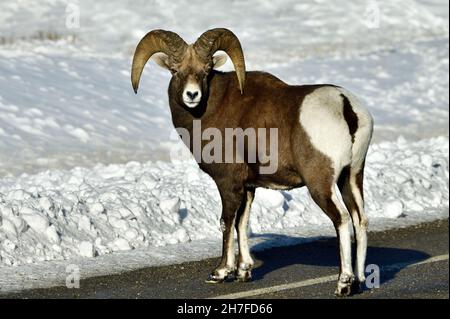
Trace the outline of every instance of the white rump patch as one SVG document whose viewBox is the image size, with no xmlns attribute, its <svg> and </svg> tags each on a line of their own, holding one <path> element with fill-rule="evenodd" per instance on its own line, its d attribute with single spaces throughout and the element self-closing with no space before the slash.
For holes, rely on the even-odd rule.
<svg viewBox="0 0 450 319">
<path fill-rule="evenodd" d="M 358 120 L 358 126 L 357 130 L 354 135 L 354 143 L 352 151 L 352 166 L 358 170 L 361 166 L 365 158 L 373 130 L 373 120 L 371 115 L 365 106 L 361 103 L 357 97 L 350 92 L 344 89 L 339 88 L 339 91 L 348 98 L 352 107 L 353 111 L 357 114 Z"/>
<path fill-rule="evenodd" d="M 350 164 L 352 157 L 352 139 L 350 134 L 348 125 L 343 114 L 343 100 L 338 89 L 333 87 L 323 87 L 317 89 L 313 92 L 305 97 L 300 109 L 300 123 L 310 138 L 311 142 L 316 149 L 331 159 L 335 172 Z"/>
</svg>

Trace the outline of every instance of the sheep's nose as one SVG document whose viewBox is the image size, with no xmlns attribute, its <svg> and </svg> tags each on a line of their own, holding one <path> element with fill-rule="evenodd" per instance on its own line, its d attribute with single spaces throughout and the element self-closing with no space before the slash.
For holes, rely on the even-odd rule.
<svg viewBox="0 0 450 319">
<path fill-rule="evenodd" d="M 193 100 L 198 96 L 199 92 L 200 91 L 187 91 L 186 94 L 191 100 Z"/>
</svg>

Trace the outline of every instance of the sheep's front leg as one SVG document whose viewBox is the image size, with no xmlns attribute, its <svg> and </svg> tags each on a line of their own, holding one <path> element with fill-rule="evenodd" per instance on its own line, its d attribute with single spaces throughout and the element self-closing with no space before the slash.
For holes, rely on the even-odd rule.
<svg viewBox="0 0 450 319">
<path fill-rule="evenodd" d="M 239 255 L 236 274 L 236 280 L 242 282 L 251 281 L 252 277 L 251 273 L 254 263 L 249 251 L 247 231 L 248 231 L 248 224 L 251 206 L 255 195 L 255 188 L 250 188 L 246 190 L 240 207 L 237 213 L 236 223 L 235 224 L 238 236 L 239 250 Z"/>
<path fill-rule="evenodd" d="M 236 191 L 218 186 L 222 202 L 222 214 L 220 222 L 221 230 L 223 234 L 222 255 L 220 263 L 210 275 L 207 280 L 208 283 L 219 283 L 225 281 L 229 275 L 234 273 L 235 269 L 235 259 L 234 236 L 234 230 L 236 219 L 236 214 L 239 207 L 242 196 L 242 192 Z"/>
</svg>

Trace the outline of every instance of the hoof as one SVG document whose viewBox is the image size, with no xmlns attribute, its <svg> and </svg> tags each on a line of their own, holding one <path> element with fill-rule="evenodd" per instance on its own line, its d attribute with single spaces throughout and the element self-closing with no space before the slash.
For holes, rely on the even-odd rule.
<svg viewBox="0 0 450 319">
<path fill-rule="evenodd" d="M 363 292 L 363 289 L 364 283 L 356 279 L 357 280 L 354 280 L 351 286 L 351 294 L 358 294 Z"/>
<path fill-rule="evenodd" d="M 235 281 L 238 282 L 250 282 L 252 279 L 251 270 L 242 269 L 238 269 L 235 274 Z"/>
<path fill-rule="evenodd" d="M 206 280 L 206 283 L 215 284 L 222 283 L 229 279 L 230 273 L 232 273 L 232 271 L 231 271 L 227 273 L 223 276 L 219 276 L 221 275 L 216 271 L 214 271 L 214 272 L 210 274 Z"/>
<path fill-rule="evenodd" d="M 353 294 L 353 288 L 355 280 L 354 276 L 342 275 L 339 279 L 335 293 L 336 297 L 347 297 Z"/>
<path fill-rule="evenodd" d="M 352 293 L 352 289 L 351 285 L 346 285 L 348 286 L 340 286 L 336 289 L 335 294 L 338 297 L 347 297 L 351 295 Z"/>
</svg>

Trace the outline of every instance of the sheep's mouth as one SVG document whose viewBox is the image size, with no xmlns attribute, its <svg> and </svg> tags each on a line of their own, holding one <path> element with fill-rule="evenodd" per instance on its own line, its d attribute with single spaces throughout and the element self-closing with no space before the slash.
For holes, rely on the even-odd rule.
<svg viewBox="0 0 450 319">
<path fill-rule="evenodd" d="M 199 101 L 184 101 L 184 103 L 187 107 L 192 108 L 196 107 L 199 103 Z"/>
</svg>

